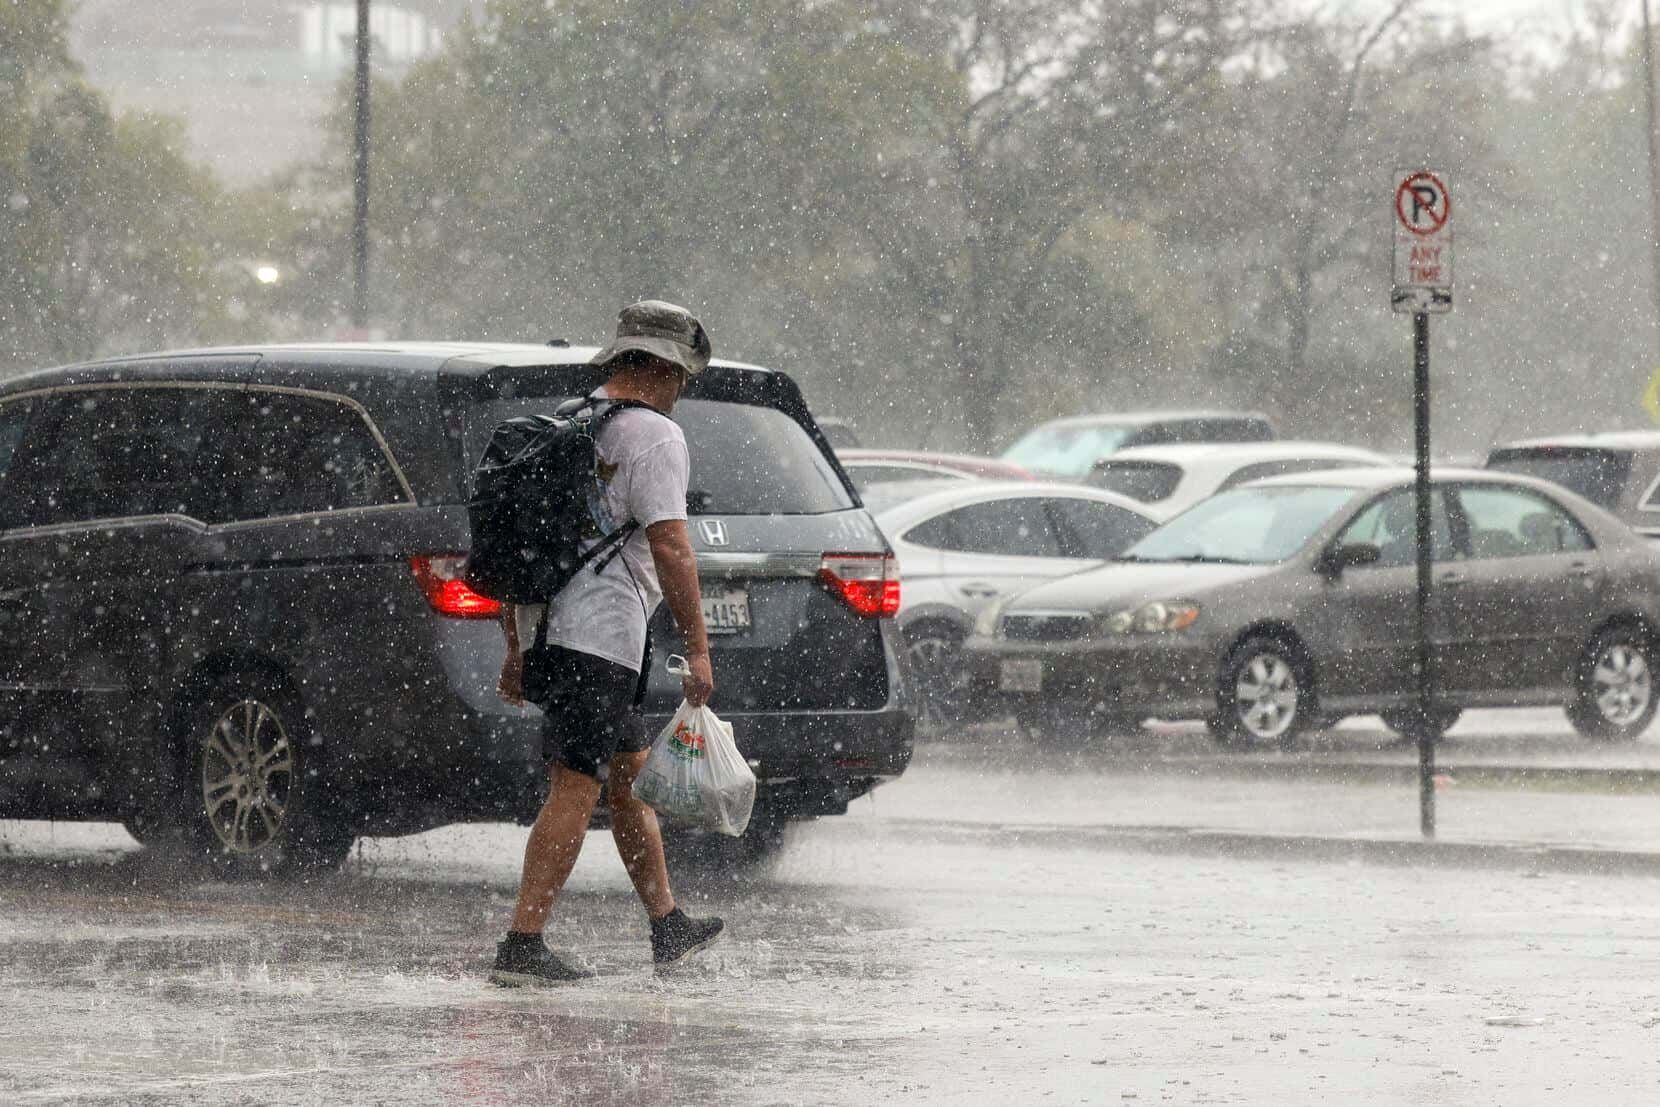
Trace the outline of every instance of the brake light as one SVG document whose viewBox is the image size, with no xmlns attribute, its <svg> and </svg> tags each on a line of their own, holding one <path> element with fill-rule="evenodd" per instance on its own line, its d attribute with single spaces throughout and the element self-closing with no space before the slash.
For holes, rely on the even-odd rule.
<svg viewBox="0 0 1660 1107">
<path fill-rule="evenodd" d="M 882 554 L 825 554 L 821 562 L 819 577 L 830 589 L 840 595 L 858 614 L 869 617 L 893 617 L 900 608 L 900 584 L 897 560 L 892 553 Z"/>
<path fill-rule="evenodd" d="M 461 555 L 412 556 L 410 565 L 418 583 L 432 608 L 441 615 L 459 618 L 495 618 L 501 614 L 502 606 L 499 602 L 474 591 L 462 580 L 467 558 Z"/>
</svg>

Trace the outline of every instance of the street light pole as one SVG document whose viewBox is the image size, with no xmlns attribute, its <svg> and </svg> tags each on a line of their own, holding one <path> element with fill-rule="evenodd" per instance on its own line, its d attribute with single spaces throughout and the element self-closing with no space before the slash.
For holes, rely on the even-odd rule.
<svg viewBox="0 0 1660 1107">
<path fill-rule="evenodd" d="M 1660 327 L 1660 149 L 1657 145 L 1656 126 L 1656 101 L 1653 39 L 1649 0 L 1641 0 L 1643 76 L 1646 108 L 1646 130 L 1651 210 L 1650 238 L 1653 271 L 1651 281 L 1655 312 L 1655 324 Z"/>
<path fill-rule="evenodd" d="M 370 127 L 370 41 L 369 22 L 370 0 L 357 0 L 355 54 L 353 179 L 354 189 L 353 230 L 353 289 L 352 326 L 361 333 L 368 328 L 369 242 L 368 238 Z"/>
</svg>

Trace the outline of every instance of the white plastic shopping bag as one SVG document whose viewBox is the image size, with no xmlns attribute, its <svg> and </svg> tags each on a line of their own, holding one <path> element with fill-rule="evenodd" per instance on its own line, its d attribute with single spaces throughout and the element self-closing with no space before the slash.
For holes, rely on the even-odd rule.
<svg viewBox="0 0 1660 1107">
<path fill-rule="evenodd" d="M 718 718 L 708 706 L 693 707 L 683 700 L 675 715 L 657 737 L 633 788 L 634 795 L 666 818 L 736 837 L 742 835 L 751 818 L 757 780 L 736 746 L 731 725 Z"/>
</svg>

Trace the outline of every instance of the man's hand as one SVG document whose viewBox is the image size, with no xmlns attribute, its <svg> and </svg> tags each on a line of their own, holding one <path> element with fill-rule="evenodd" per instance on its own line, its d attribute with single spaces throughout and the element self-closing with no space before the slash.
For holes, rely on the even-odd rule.
<svg viewBox="0 0 1660 1107">
<path fill-rule="evenodd" d="M 711 661 L 708 652 L 688 654 L 686 658 L 690 672 L 682 677 L 683 694 L 687 703 L 694 707 L 700 707 L 707 703 L 714 689 Z"/>
<path fill-rule="evenodd" d="M 504 659 L 497 689 L 502 699 L 510 705 L 520 707 L 525 705 L 522 680 L 523 676 L 523 656 L 516 648 L 509 648 Z"/>
</svg>

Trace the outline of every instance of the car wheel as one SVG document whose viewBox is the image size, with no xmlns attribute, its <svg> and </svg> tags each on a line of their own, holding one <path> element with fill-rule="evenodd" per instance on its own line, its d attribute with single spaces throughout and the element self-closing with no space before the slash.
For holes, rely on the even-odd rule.
<svg viewBox="0 0 1660 1107">
<path fill-rule="evenodd" d="M 1436 707 L 1426 716 L 1417 706 L 1380 712 L 1380 717 L 1387 727 L 1403 737 L 1417 741 L 1427 738 L 1433 741 L 1439 740 L 1461 717 L 1462 709 L 1444 706 Z"/>
<path fill-rule="evenodd" d="M 1240 643 L 1229 655 L 1224 665 L 1216 715 L 1206 721 L 1215 740 L 1226 746 L 1240 748 L 1286 748 L 1317 722 L 1311 669 L 1302 651 L 1276 638 L 1257 636 Z"/>
<path fill-rule="evenodd" d="M 953 626 L 937 622 L 925 622 L 906 630 L 905 641 L 908 669 L 915 687 L 917 710 L 916 726 L 927 733 L 937 734 L 956 724 L 962 717 L 962 634 Z"/>
<path fill-rule="evenodd" d="M 1575 698 L 1565 708 L 1570 722 L 1583 736 L 1605 740 L 1628 740 L 1637 738 L 1652 722 L 1658 705 L 1655 686 L 1655 647 L 1646 634 L 1637 629 L 1620 627 L 1603 631 L 1592 639 L 1575 672 Z"/>
<path fill-rule="evenodd" d="M 743 835 L 738 837 L 688 828 L 664 827 L 662 831 L 666 859 L 672 870 L 684 871 L 694 879 L 746 879 L 760 874 L 776 859 L 786 843 L 789 820 L 772 814 L 757 806 Z"/>
<path fill-rule="evenodd" d="M 301 704 L 280 682 L 258 675 L 231 675 L 214 680 L 196 696 L 183 714 L 187 747 L 182 814 L 184 835 L 196 853 L 225 874 L 297 876 L 336 869 L 349 852 L 355 837 L 349 828 L 319 810 L 317 776 L 308 773 L 307 727 Z"/>
</svg>

